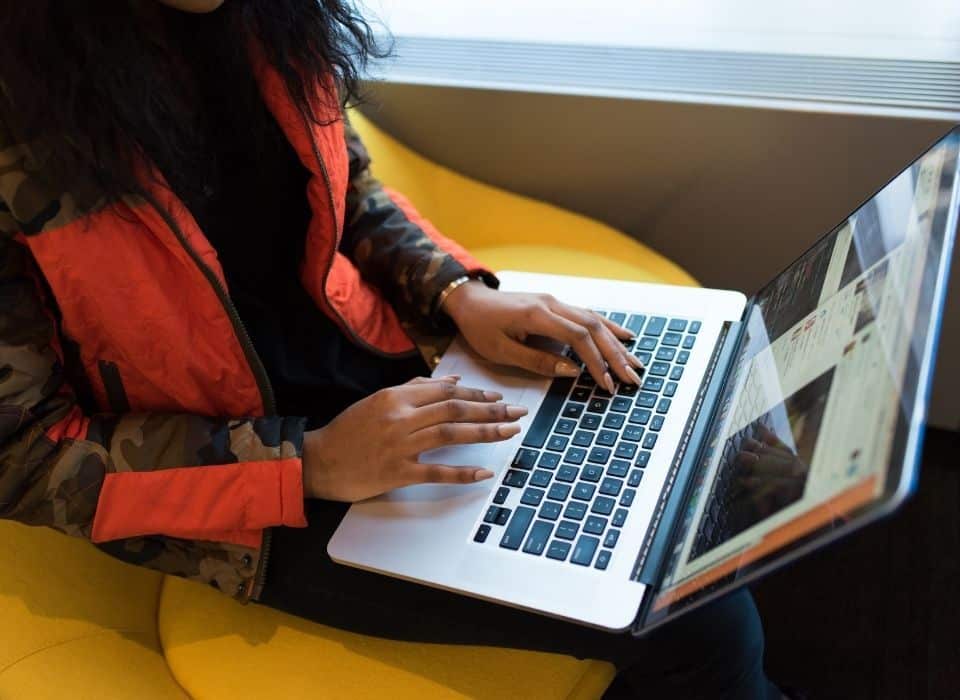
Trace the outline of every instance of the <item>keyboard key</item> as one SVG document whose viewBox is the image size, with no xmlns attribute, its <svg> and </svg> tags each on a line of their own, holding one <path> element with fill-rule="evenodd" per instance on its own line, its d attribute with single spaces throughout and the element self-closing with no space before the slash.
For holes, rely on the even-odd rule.
<svg viewBox="0 0 960 700">
<path fill-rule="evenodd" d="M 572 447 L 567 450 L 564 457 L 564 461 L 577 465 L 581 464 L 586 457 L 586 450 L 578 447 Z"/>
<path fill-rule="evenodd" d="M 652 363 L 652 365 L 647 370 L 649 375 L 662 377 L 667 375 L 670 367 L 669 363 L 658 361 Z"/>
<path fill-rule="evenodd" d="M 530 534 L 523 548 L 523 552 L 540 556 L 546 548 L 547 542 L 553 528 L 551 523 L 541 520 L 537 520 L 531 529 Z"/>
<path fill-rule="evenodd" d="M 663 345 L 675 347 L 680 345 L 681 341 L 681 335 L 677 333 L 670 332 L 670 333 L 665 334 L 661 342 Z"/>
<path fill-rule="evenodd" d="M 481 543 L 485 542 L 491 530 L 490 525 L 486 524 L 479 525 L 479 527 L 473 539 L 476 542 Z"/>
<path fill-rule="evenodd" d="M 571 401 L 586 403 L 590 397 L 591 391 L 590 387 L 576 386 L 570 396 Z"/>
<path fill-rule="evenodd" d="M 529 482 L 531 486 L 540 487 L 544 487 L 548 486 L 552 478 L 551 472 L 538 469 L 533 472 Z"/>
<path fill-rule="evenodd" d="M 579 529 L 579 524 L 567 520 L 563 520 L 557 526 L 555 536 L 558 538 L 568 540 L 573 540 L 576 536 Z"/>
<path fill-rule="evenodd" d="M 570 402 L 565 405 L 562 412 L 563 418 L 574 419 L 578 419 L 583 412 L 585 405 L 583 404 Z M 539 446 L 542 446 L 542 442 Z"/>
<path fill-rule="evenodd" d="M 568 438 L 560 435 L 552 435 L 547 442 L 546 447 L 550 450 L 561 452 L 565 450 L 569 442 Z"/>
<path fill-rule="evenodd" d="M 585 413 L 581 419 L 579 424 L 581 428 L 589 430 L 597 430 L 600 426 L 601 420 L 601 416 L 591 413 Z"/>
<path fill-rule="evenodd" d="M 593 398 L 587 406 L 587 411 L 601 414 L 606 412 L 609 402 L 607 399 L 597 398 Z"/>
<path fill-rule="evenodd" d="M 617 430 L 621 428 L 625 420 L 624 414 L 616 413 L 610 413 L 604 418 L 603 425 L 605 428 Z"/>
<path fill-rule="evenodd" d="M 661 429 L 665 419 L 664 415 L 660 414 L 654 416 L 650 424 L 650 430 L 657 431 Z"/>
<path fill-rule="evenodd" d="M 650 352 L 644 351 L 639 351 L 633 354 L 640 360 L 641 364 L 645 367 L 649 365 L 652 360 L 652 356 Z"/>
<path fill-rule="evenodd" d="M 653 432 L 649 432 L 645 437 L 642 444 L 645 449 L 649 450 L 654 448 L 657 440 L 658 434 Z"/>
<path fill-rule="evenodd" d="M 522 543 L 535 514 L 535 509 L 521 506 L 516 509 L 508 525 L 500 542 L 500 547 L 515 550 L 519 549 Z"/>
<path fill-rule="evenodd" d="M 626 413 L 631 409 L 633 401 L 630 397 L 625 397 L 619 396 L 614 398 L 610 406 L 611 410 L 622 413 Z"/>
<path fill-rule="evenodd" d="M 612 552 L 608 550 L 601 550 L 597 556 L 596 561 L 594 567 L 599 570 L 605 570 L 609 563 L 611 556 Z"/>
<path fill-rule="evenodd" d="M 544 490 L 530 487 L 525 490 L 521 498 L 521 504 L 533 506 L 539 506 L 543 498 L 544 494 Z"/>
<path fill-rule="evenodd" d="M 639 442 L 642 438 L 644 431 L 643 427 L 633 426 L 627 426 L 624 430 L 622 436 L 624 440 L 634 442 Z"/>
<path fill-rule="evenodd" d="M 690 354 L 688 350 L 681 350 L 678 354 L 676 360 L 678 364 L 684 365 L 688 362 L 689 358 L 689 354 Z"/>
<path fill-rule="evenodd" d="M 583 527 L 583 531 L 586 533 L 599 535 L 603 533 L 607 525 L 607 519 L 599 516 L 588 516 Z"/>
<path fill-rule="evenodd" d="M 626 509 L 622 508 L 618 508 L 613 515 L 612 519 L 611 524 L 616 527 L 622 527 L 626 520 L 628 513 Z"/>
<path fill-rule="evenodd" d="M 573 501 L 566 505 L 563 516 L 566 518 L 576 520 L 582 520 L 586 513 L 587 507 L 585 503 Z"/>
<path fill-rule="evenodd" d="M 554 483 L 549 489 L 547 493 L 547 498 L 550 499 L 560 501 L 565 501 L 569 496 L 571 488 L 568 484 Z"/>
<path fill-rule="evenodd" d="M 645 335 L 650 336 L 659 336 L 663 332 L 667 319 L 660 317 L 651 317 L 647 323 L 644 332 Z"/>
<path fill-rule="evenodd" d="M 610 449 L 603 447 L 595 447 L 591 449 L 588 457 L 588 461 L 598 464 L 606 464 L 610 457 L 611 453 Z"/>
<path fill-rule="evenodd" d="M 669 347 L 662 347 L 657 351 L 655 356 L 657 360 L 667 362 L 672 362 L 676 353 L 675 348 Z"/>
<path fill-rule="evenodd" d="M 619 494 L 623 484 L 623 481 L 619 479 L 608 477 L 603 480 L 600 486 L 599 490 L 601 494 L 615 497 Z"/>
<path fill-rule="evenodd" d="M 630 414 L 629 422 L 634 424 L 645 425 L 650 420 L 651 412 L 650 410 L 637 408 Z"/>
<path fill-rule="evenodd" d="M 617 432 L 609 430 L 603 430 L 598 434 L 597 441 L 597 445 L 604 446 L 612 446 L 616 443 L 618 436 Z"/>
<path fill-rule="evenodd" d="M 622 383 L 618 388 L 617 393 L 618 395 L 632 397 L 637 393 L 638 389 L 637 385 L 630 383 Z"/>
<path fill-rule="evenodd" d="M 641 392 L 637 397 L 635 404 L 638 408 L 651 408 L 655 406 L 658 397 L 654 394 L 645 392 Z"/>
<path fill-rule="evenodd" d="M 637 487 L 640 483 L 644 472 L 640 469 L 634 469 L 630 474 L 627 484 L 632 487 Z"/>
<path fill-rule="evenodd" d="M 594 309 L 594 312 L 599 315 L 603 317 L 607 317 L 607 312 L 603 310 L 598 310 Z"/>
<path fill-rule="evenodd" d="M 697 334 L 701 327 L 701 321 L 692 321 L 689 328 L 688 332 L 692 334 Z"/>
<path fill-rule="evenodd" d="M 593 484 L 580 481 L 575 485 L 572 495 L 574 499 L 589 501 L 594 495 L 596 488 Z"/>
<path fill-rule="evenodd" d="M 591 512 L 605 515 L 609 515 L 613 510 L 616 505 L 616 501 L 611 498 L 603 496 L 598 496 L 594 501 L 591 508 Z"/>
<path fill-rule="evenodd" d="M 667 398 L 662 398 L 659 402 L 656 409 L 658 413 L 663 414 L 667 413 L 671 405 L 671 399 Z"/>
<path fill-rule="evenodd" d="M 527 478 L 527 473 L 525 472 L 511 469 L 507 471 L 502 483 L 507 486 L 511 486 L 517 488 L 522 488 L 525 486 Z"/>
<path fill-rule="evenodd" d="M 684 367 L 679 365 L 674 366 L 670 372 L 669 377 L 672 380 L 677 381 L 681 379 L 683 374 Z"/>
<path fill-rule="evenodd" d="M 570 389 L 573 385 L 572 379 L 564 378 L 558 378 L 553 380 L 542 403 L 522 442 L 523 446 L 533 448 L 541 448 L 545 442 Z M 575 416 L 566 416 L 575 418 L 579 417 L 579 413 Z"/>
<path fill-rule="evenodd" d="M 651 453 L 644 450 L 639 453 L 633 465 L 640 468 L 645 468 L 648 464 Z"/>
<path fill-rule="evenodd" d="M 687 335 L 683 340 L 682 347 L 688 350 L 694 347 L 694 342 L 695 344 L 696 337 L 692 335 Z"/>
<path fill-rule="evenodd" d="M 664 388 L 663 393 L 666 397 L 673 397 L 676 392 L 678 386 L 677 382 L 671 381 L 666 384 Z"/>
<path fill-rule="evenodd" d="M 608 315 L 608 319 L 612 322 L 618 325 L 622 326 L 626 320 L 626 314 L 621 312 L 610 312 Z"/>
<path fill-rule="evenodd" d="M 625 327 L 632 331 L 634 334 L 639 335 L 643 328 L 646 318 L 644 315 L 639 314 L 635 314 L 630 316 L 626 323 Z"/>
<path fill-rule="evenodd" d="M 633 489 L 626 489 L 623 493 L 620 500 L 620 505 L 626 507 L 630 507 L 632 504 L 636 494 L 636 491 Z"/>
<path fill-rule="evenodd" d="M 510 489 L 504 486 L 498 488 L 493 500 L 494 504 L 503 504 L 506 500 L 510 492 Z"/>
<path fill-rule="evenodd" d="M 607 469 L 607 474 L 611 476 L 620 477 L 625 477 L 629 471 L 630 463 L 626 461 L 617 459 L 613 459 Z"/>
<path fill-rule="evenodd" d="M 596 383 L 592 376 L 587 372 L 583 372 L 577 379 L 577 384 L 583 386 L 592 387 L 596 386 Z"/>
<path fill-rule="evenodd" d="M 558 421 L 554 431 L 555 433 L 563 435 L 569 435 L 573 433 L 576 427 L 576 423 L 574 420 L 563 418 Z"/>
<path fill-rule="evenodd" d="M 530 449 L 520 449 L 517 453 L 513 461 L 512 466 L 519 469 L 530 470 L 535 465 L 540 453 L 538 451 Z"/>
<path fill-rule="evenodd" d="M 579 471 L 577 467 L 565 464 L 558 469 L 556 476 L 556 480 L 562 482 L 571 482 L 575 481 Z"/>
<path fill-rule="evenodd" d="M 615 547 L 619 537 L 620 531 L 615 529 L 610 529 L 607 533 L 603 543 L 603 547 L 611 548 Z"/>
<path fill-rule="evenodd" d="M 620 442 L 616 448 L 615 455 L 617 458 L 630 460 L 635 456 L 637 449 L 637 444 L 630 442 Z"/>
<path fill-rule="evenodd" d="M 610 392 L 603 388 L 598 387 L 593 390 L 593 397 L 596 398 L 609 399 L 613 396 Z"/>
<path fill-rule="evenodd" d="M 599 482 L 600 479 L 603 473 L 603 467 L 596 465 L 588 465 L 582 468 L 581 477 L 584 481 Z"/>
<path fill-rule="evenodd" d="M 539 513 L 539 517 L 549 520 L 554 521 L 560 516 L 561 510 L 561 504 L 548 501 L 542 504 Z"/>
<path fill-rule="evenodd" d="M 560 454 L 549 452 L 543 452 L 537 466 L 547 469 L 555 469 L 559 463 L 560 459 Z"/>
<path fill-rule="evenodd" d="M 495 505 L 490 505 L 483 519 L 485 523 L 495 523 L 501 525 L 505 524 L 511 512 L 510 509 L 502 508 Z"/>
<path fill-rule="evenodd" d="M 546 556 L 551 559 L 562 561 L 565 561 L 571 548 L 570 544 L 566 542 L 562 542 L 554 540 L 551 543 L 547 551 Z"/>
<path fill-rule="evenodd" d="M 572 442 L 574 445 L 582 447 L 588 447 L 593 443 L 594 433 L 582 430 L 578 430 L 574 436 Z"/>
<path fill-rule="evenodd" d="M 654 350 L 657 346 L 657 342 L 656 338 L 650 337 L 644 337 L 640 338 L 637 344 L 637 350 L 650 352 Z"/>
<path fill-rule="evenodd" d="M 570 561 L 575 564 L 583 566 L 590 566 L 591 562 L 599 544 L 599 539 L 595 537 L 586 535 L 582 535 L 578 540 L 574 548 Z"/>
<path fill-rule="evenodd" d="M 648 376 L 644 381 L 643 387 L 644 391 L 654 392 L 658 392 L 662 389 L 664 381 L 663 379 L 658 377 Z M 643 394 L 639 395 L 643 397 Z"/>
<path fill-rule="evenodd" d="M 686 329 L 687 325 L 687 321 L 682 319 L 672 319 L 668 325 L 668 330 L 676 332 L 682 332 Z"/>
</svg>

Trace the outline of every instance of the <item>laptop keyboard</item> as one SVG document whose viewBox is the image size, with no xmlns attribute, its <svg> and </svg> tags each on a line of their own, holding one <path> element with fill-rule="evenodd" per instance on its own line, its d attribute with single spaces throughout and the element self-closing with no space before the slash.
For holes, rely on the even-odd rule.
<svg viewBox="0 0 960 700">
<path fill-rule="evenodd" d="M 602 311 L 598 312 L 633 331 L 638 337 L 623 344 L 645 364 L 641 385 L 617 384 L 614 395 L 599 387 L 571 349 L 566 354 L 581 365 L 580 377 L 554 379 L 516 454 L 501 481 L 474 536 L 474 542 L 497 541 L 503 549 L 602 570 L 609 565 L 644 474 L 701 327 L 701 321 Z"/>
</svg>

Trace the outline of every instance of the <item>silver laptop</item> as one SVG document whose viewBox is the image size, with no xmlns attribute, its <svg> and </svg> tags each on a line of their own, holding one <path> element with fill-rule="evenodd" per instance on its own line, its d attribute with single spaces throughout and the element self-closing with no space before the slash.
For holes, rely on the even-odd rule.
<svg viewBox="0 0 960 700">
<path fill-rule="evenodd" d="M 513 272 L 500 275 L 504 290 L 548 292 L 567 302 L 593 308 L 637 332 L 629 347 L 646 365 L 642 386 L 619 385 L 613 395 L 599 388 L 586 371 L 575 379 L 546 380 L 485 363 L 457 340 L 436 369 L 437 375 L 461 374 L 465 385 L 498 390 L 507 402 L 529 406 L 520 434 L 506 443 L 449 447 L 422 455 L 423 461 L 489 466 L 497 478 L 472 485 L 408 487 L 352 506 L 327 548 L 337 562 L 593 626 L 641 634 L 896 509 L 915 486 L 926 405 L 958 211 L 958 129 L 943 138 L 750 299 L 738 292 Z"/>
</svg>

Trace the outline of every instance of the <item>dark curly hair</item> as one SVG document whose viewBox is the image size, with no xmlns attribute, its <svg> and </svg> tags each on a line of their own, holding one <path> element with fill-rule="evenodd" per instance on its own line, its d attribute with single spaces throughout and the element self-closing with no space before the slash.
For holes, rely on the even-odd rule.
<svg viewBox="0 0 960 700">
<path fill-rule="evenodd" d="M 19 137 L 40 143 L 57 167 L 45 169 L 59 174 L 67 184 L 75 177 L 91 176 L 108 199 L 139 190 L 132 158 L 147 138 L 159 161 L 176 164 L 182 173 L 166 173 L 180 182 L 204 167 L 202 113 L 192 87 L 191 73 L 198 70 L 215 71 L 239 118 L 254 121 L 243 126 L 256 148 L 256 135 L 264 132 L 254 120 L 266 118 L 249 63 L 248 48 L 252 39 L 261 45 L 265 57 L 282 77 L 295 103 L 311 119 L 318 121 L 308 99 L 319 78 L 334 77 L 322 83 L 344 103 L 357 98 L 358 85 L 369 58 L 386 56 L 370 27 L 349 0 L 229 0 L 213 13 L 196 15 L 173 10 L 153 0 L 0 0 L 0 114 Z"/>
</svg>

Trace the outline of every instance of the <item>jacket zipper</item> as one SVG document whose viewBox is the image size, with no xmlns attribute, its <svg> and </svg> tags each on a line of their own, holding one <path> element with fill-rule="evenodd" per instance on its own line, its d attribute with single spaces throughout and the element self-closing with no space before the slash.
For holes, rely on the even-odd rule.
<svg viewBox="0 0 960 700">
<path fill-rule="evenodd" d="M 231 321 L 260 392 L 265 415 L 270 416 L 276 413 L 275 395 L 264 366 L 256 351 L 248 332 L 229 296 L 220 281 L 210 268 L 206 265 L 188 242 L 177 224 L 150 195 L 144 195 L 172 230 L 180 243 L 205 277 L 219 298 Z"/>
<path fill-rule="evenodd" d="M 329 212 L 335 229 L 335 242 L 322 279 L 322 291 L 323 302 L 343 332 L 347 334 L 354 343 L 379 356 L 393 358 L 411 357 L 417 354 L 417 349 L 395 353 L 386 352 L 368 343 L 364 339 L 357 335 L 326 297 L 326 284 L 341 240 L 342 232 L 337 222 L 332 186 L 326 165 L 317 147 L 310 124 L 309 119 L 300 107 L 299 112 L 310 141 L 312 151 L 317 161 L 322 174 L 327 194 Z"/>
</svg>

